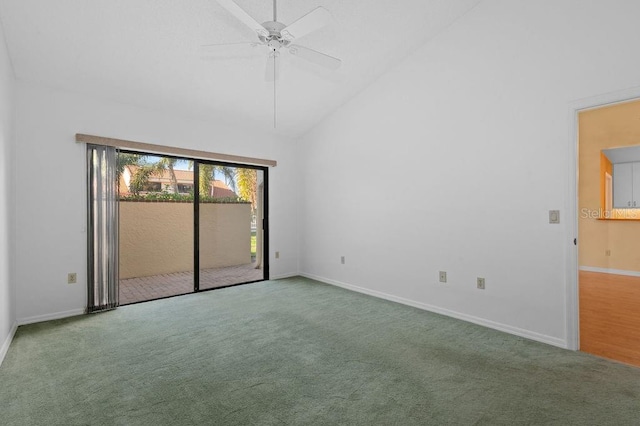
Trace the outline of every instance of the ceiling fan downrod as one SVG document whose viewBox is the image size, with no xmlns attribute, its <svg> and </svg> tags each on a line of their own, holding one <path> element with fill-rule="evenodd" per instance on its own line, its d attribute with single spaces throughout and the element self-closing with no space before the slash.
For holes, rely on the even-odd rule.
<svg viewBox="0 0 640 426">
<path fill-rule="evenodd" d="M 273 82 L 273 123 L 274 129 L 277 128 L 277 110 L 276 91 L 277 87 L 276 85 L 277 67 L 276 60 L 277 62 L 278 51 L 282 44 L 280 40 L 279 34 L 276 41 L 276 45 L 272 45 L 270 41 L 268 44 L 272 51 L 271 55 L 274 55 L 273 68 L 274 77 Z M 273 0 L 273 23 L 277 22 L 277 6 L 276 1 L 278 0 Z"/>
</svg>

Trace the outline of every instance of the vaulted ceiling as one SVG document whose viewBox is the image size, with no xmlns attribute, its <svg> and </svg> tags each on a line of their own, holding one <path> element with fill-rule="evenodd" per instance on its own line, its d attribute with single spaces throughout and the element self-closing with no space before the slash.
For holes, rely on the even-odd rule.
<svg viewBox="0 0 640 426">
<path fill-rule="evenodd" d="M 184 116 L 222 120 L 288 136 L 297 136 L 307 131 L 424 43 L 430 40 L 478 4 L 480 0 L 277 0 L 278 20 L 286 25 L 320 5 L 329 10 L 335 20 L 332 24 L 298 40 L 297 43 L 342 59 L 342 66 L 336 71 L 330 71 L 284 52 L 281 56 L 280 79 L 277 84 L 277 129 L 273 128 L 274 84 L 265 81 L 265 54 L 203 60 L 199 49 L 201 45 L 255 40 L 256 35 L 214 0 L 0 0 L 0 16 L 16 78 L 27 83 L 69 90 L 131 104 L 164 110 Z M 272 20 L 273 0 L 236 0 L 237 4 L 259 22 Z"/>
</svg>

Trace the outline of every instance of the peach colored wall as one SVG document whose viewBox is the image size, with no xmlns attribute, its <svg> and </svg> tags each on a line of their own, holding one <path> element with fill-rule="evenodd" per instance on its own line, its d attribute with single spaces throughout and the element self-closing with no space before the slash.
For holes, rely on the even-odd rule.
<svg viewBox="0 0 640 426">
<path fill-rule="evenodd" d="M 585 266 L 633 271 L 640 271 L 640 220 L 601 220 L 596 217 L 600 210 L 602 201 L 601 180 L 601 149 L 640 145 L 640 100 L 582 112 L 579 115 L 579 242 L 579 265 Z M 627 210 L 636 214 L 640 217 L 640 210 Z"/>
<path fill-rule="evenodd" d="M 200 209 L 200 268 L 208 268 L 230 266 L 251 263 L 251 204 L 201 204 Z"/>
<path fill-rule="evenodd" d="M 133 202 L 120 202 L 120 278 L 122 279 L 193 270 L 193 203 Z M 249 204 L 201 204 L 200 209 L 200 268 L 210 268 L 239 265 L 251 262 L 250 244 L 250 222 L 251 216 Z"/>
</svg>

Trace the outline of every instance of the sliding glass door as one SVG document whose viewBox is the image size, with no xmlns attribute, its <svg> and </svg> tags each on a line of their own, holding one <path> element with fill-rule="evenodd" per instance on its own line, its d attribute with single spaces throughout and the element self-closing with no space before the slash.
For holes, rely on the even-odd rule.
<svg viewBox="0 0 640 426">
<path fill-rule="evenodd" d="M 266 217 L 267 172 L 265 168 L 199 161 L 194 159 L 164 156 L 135 152 L 119 152 L 117 159 L 118 172 L 119 236 L 119 295 L 121 305 L 268 279 L 267 244 Z"/>
<path fill-rule="evenodd" d="M 198 166 L 199 194 L 198 217 L 198 236 L 199 246 L 198 267 L 199 289 L 210 289 L 266 279 L 266 267 L 263 261 L 264 241 L 262 225 L 262 203 L 265 173 L 260 169 L 230 165 L 200 162 Z"/>
</svg>

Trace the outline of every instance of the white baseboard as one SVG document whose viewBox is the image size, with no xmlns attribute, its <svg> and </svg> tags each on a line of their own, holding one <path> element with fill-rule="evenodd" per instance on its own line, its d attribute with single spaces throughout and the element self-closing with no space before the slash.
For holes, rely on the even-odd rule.
<svg viewBox="0 0 640 426">
<path fill-rule="evenodd" d="M 289 273 L 272 276 L 271 275 L 270 280 L 276 280 L 290 278 L 298 276 L 300 276 L 300 274 L 296 272 L 291 272 L 293 273 Z"/>
<path fill-rule="evenodd" d="M 17 320 L 18 325 L 23 325 L 53 320 L 65 318 L 74 316 L 83 315 L 86 311 L 83 309 L 76 309 L 74 310 L 54 313 L 35 316 L 23 318 Z"/>
<path fill-rule="evenodd" d="M 10 330 L 8 335 L 0 348 L 0 364 L 1 366 L 7 353 L 14 336 L 17 330 L 18 324 L 14 322 Z"/>
<path fill-rule="evenodd" d="M 565 340 L 519 328 L 450 310 L 400 297 L 377 291 L 310 274 L 304 273 L 300 273 L 299 275 L 321 282 L 364 294 L 391 301 L 447 316 L 476 324 L 543 343 L 562 348 L 568 350 L 568 345 Z"/>
<path fill-rule="evenodd" d="M 640 272 L 636 271 L 620 270 L 616 269 L 602 268 L 598 267 L 580 266 L 579 269 L 581 271 L 601 273 L 620 275 L 627 276 L 640 277 Z"/>
</svg>

